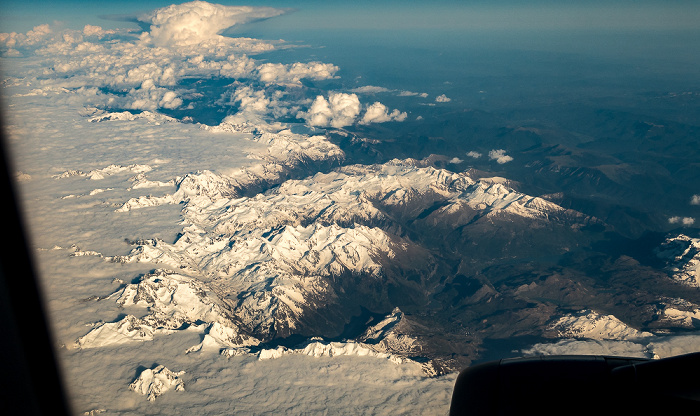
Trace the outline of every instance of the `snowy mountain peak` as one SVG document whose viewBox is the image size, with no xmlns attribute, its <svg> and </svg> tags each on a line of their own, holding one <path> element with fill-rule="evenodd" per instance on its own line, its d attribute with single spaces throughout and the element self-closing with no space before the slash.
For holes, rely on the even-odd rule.
<svg viewBox="0 0 700 416">
<path fill-rule="evenodd" d="M 603 315 L 597 312 L 590 310 L 583 310 L 574 314 L 570 314 L 560 317 L 549 325 L 547 329 L 556 331 L 559 337 L 574 338 L 584 338 L 600 340 L 623 340 L 636 339 L 653 336 L 653 334 L 635 329 L 629 326 L 621 321 L 613 315 Z"/>
<path fill-rule="evenodd" d="M 127 316 L 116 322 L 97 324 L 99 325 L 84 336 L 79 338 L 75 343 L 75 347 L 83 349 L 97 348 L 109 345 L 115 345 L 133 342 L 152 341 L 156 332 L 167 333 L 166 329 L 158 331 L 144 319 L 140 319 L 132 315 Z"/>
<path fill-rule="evenodd" d="M 161 365 L 159 365 L 152 369 L 147 369 L 143 370 L 134 382 L 129 385 L 129 389 L 146 396 L 149 401 L 154 401 L 156 398 L 172 388 L 178 391 L 184 391 L 184 383 L 180 377 L 186 371 L 174 372 Z"/>
<path fill-rule="evenodd" d="M 404 356 L 421 353 L 423 349 L 418 337 L 414 335 L 415 326 L 406 319 L 404 313 L 397 307 L 380 322 L 367 328 L 357 339 L 362 342 L 372 345 L 374 349 Z"/>
<path fill-rule="evenodd" d="M 140 319 L 129 315 L 116 322 L 100 324 L 87 334 L 76 341 L 76 346 L 80 348 L 91 348 L 137 341 L 150 341 L 158 334 L 167 334 L 173 331 L 192 330 L 199 331 L 204 327 L 204 339 L 201 344 L 188 350 L 197 351 L 206 346 L 228 347 L 257 345 L 259 341 L 239 329 L 225 305 L 212 291 L 207 289 L 203 283 L 189 277 L 162 270 L 158 270 L 142 277 L 138 283 L 129 284 L 105 299 L 116 298 L 116 303 L 122 307 L 136 306 L 147 308 L 150 313 Z"/>
<path fill-rule="evenodd" d="M 680 233 L 677 237 L 668 237 L 655 251 L 656 255 L 667 262 L 667 271 L 672 279 L 682 284 L 693 287 L 700 287 L 700 238 L 693 238 Z"/>
<path fill-rule="evenodd" d="M 265 144 L 264 150 L 244 150 L 250 159 L 260 162 L 237 168 L 227 175 L 222 175 L 206 170 L 186 174 L 173 180 L 178 188 L 175 193 L 162 196 L 144 196 L 133 198 L 123 204 L 117 211 L 122 212 L 145 207 L 151 207 L 166 204 L 175 204 L 192 201 L 192 205 L 206 205 L 219 201 L 243 196 L 282 182 L 294 172 L 325 166 L 338 165 L 345 157 L 343 151 L 324 136 L 312 136 L 293 133 L 278 122 L 272 125 L 262 122 L 251 124 L 250 120 L 245 121 L 247 128 L 238 124 L 236 116 L 226 118 L 218 127 L 201 126 L 207 129 L 220 132 L 243 131 L 252 133 L 251 141 Z"/>
<path fill-rule="evenodd" d="M 387 315 L 384 319 L 375 325 L 368 327 L 363 334 L 358 337 L 358 341 L 375 344 L 386 338 L 395 325 L 399 323 L 403 317 L 403 314 L 397 306 L 391 314 Z"/>
</svg>

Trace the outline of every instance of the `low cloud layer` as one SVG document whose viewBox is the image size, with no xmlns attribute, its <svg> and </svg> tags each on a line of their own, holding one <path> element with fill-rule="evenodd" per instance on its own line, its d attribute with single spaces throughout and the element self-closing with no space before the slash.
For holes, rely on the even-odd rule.
<svg viewBox="0 0 700 416">
<path fill-rule="evenodd" d="M 552 343 L 546 343 L 536 344 L 520 352 L 526 355 L 610 355 L 658 359 L 700 351 L 700 335 L 695 333 L 681 336 L 663 336 L 647 338 L 633 341 L 600 340 L 580 339 L 565 339 Z"/>
</svg>

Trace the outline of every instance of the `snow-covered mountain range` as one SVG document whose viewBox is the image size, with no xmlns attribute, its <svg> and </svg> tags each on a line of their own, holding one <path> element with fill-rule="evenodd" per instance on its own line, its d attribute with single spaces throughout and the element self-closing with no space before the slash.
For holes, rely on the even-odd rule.
<svg viewBox="0 0 700 416">
<path fill-rule="evenodd" d="M 73 255 L 98 255 L 110 262 L 152 264 L 159 268 L 101 300 L 112 299 L 121 307 L 140 306 L 149 311 L 143 316 L 128 315 L 114 322 L 98 323 L 74 344 L 81 349 L 148 340 L 177 331 L 193 331 L 201 335 L 201 342 L 186 349 L 183 353 L 217 350 L 226 356 L 251 355 L 270 357 L 287 354 L 354 354 L 392 357 L 397 362 L 422 356 L 424 374 L 435 375 L 459 367 L 463 361 L 447 359 L 443 341 L 437 342 L 426 316 L 406 316 L 402 309 L 412 310 L 426 300 L 426 294 L 464 288 L 439 277 L 447 265 L 444 249 L 463 257 L 463 249 L 473 247 L 473 261 L 485 261 L 483 254 L 499 256 L 548 250 L 565 254 L 571 244 L 580 244 L 587 227 L 606 227 L 597 219 L 515 190 L 511 181 L 472 171 L 456 172 L 432 166 L 431 160 L 406 159 L 371 165 L 343 165 L 344 153 L 325 136 L 294 133 L 281 123 L 269 124 L 259 119 L 231 115 L 218 126 L 200 126 L 213 134 L 245 134 L 246 140 L 264 145 L 247 154 L 254 163 L 226 174 L 207 171 L 190 172 L 167 181 L 149 180 L 150 166 L 112 166 L 87 172 L 73 171 L 54 176 L 58 180 L 77 175 L 96 180 L 121 172 L 135 173 L 130 191 L 163 189 L 166 193 L 135 196 L 115 208 L 116 216 L 178 203 L 181 208 L 182 227 L 174 242 L 156 238 L 128 241 L 132 248 L 127 255 L 112 255 L 76 249 Z M 554 313 L 546 326 L 536 330 L 547 337 L 609 340 L 646 339 L 654 334 L 631 327 L 613 315 L 584 309 L 574 314 L 542 304 L 538 313 Z M 503 306 L 509 294 L 484 279 L 471 279 L 468 302 L 481 309 L 491 301 Z M 689 327 L 693 311 L 670 306 L 656 314 L 657 326 Z M 693 239 L 669 240 L 657 254 L 678 260 L 688 256 Z M 338 339 L 362 308 L 387 315 L 369 320 L 348 338 Z M 550 277 L 544 285 L 530 282 L 512 293 L 530 299 L 536 293 L 565 282 Z M 308 337 L 306 342 L 292 347 L 276 343 L 292 336 Z M 103 114 L 95 122 L 117 122 L 128 116 Z M 536 237 L 538 232 L 554 238 L 550 241 Z M 684 248 L 684 253 L 675 253 L 670 247 Z M 462 259 L 459 269 L 469 270 Z M 475 332 L 466 330 L 468 340 Z"/>
<path fill-rule="evenodd" d="M 137 209 L 155 209 L 162 204 L 182 204 L 183 229 L 174 243 L 156 239 L 132 241 L 134 247 L 128 255 L 111 256 L 87 251 L 79 254 L 102 255 L 107 261 L 121 263 L 147 262 L 178 273 L 161 271 L 143 276 L 138 283 L 130 284 L 112 295 L 120 306 L 143 305 L 152 313 L 140 319 L 130 315 L 117 322 L 100 325 L 76 342 L 82 348 L 132 340 L 148 340 L 156 334 L 183 328 L 203 330 L 203 342 L 187 351 L 196 351 L 209 347 L 228 348 L 247 347 L 297 334 L 309 336 L 337 336 L 357 310 L 357 305 L 377 310 L 396 308 L 396 296 L 389 293 L 392 287 L 415 292 L 436 286 L 429 277 L 439 259 L 412 236 L 422 227 L 476 230 L 523 222 L 528 229 L 558 226 L 575 231 L 598 220 L 538 198 L 519 193 L 496 178 L 472 178 L 468 172 L 458 173 L 435 168 L 415 160 L 394 160 L 380 165 L 348 165 L 301 179 L 283 180 L 283 173 L 309 161 L 321 162 L 341 160 L 342 153 L 322 137 L 311 138 L 282 130 L 275 133 L 256 133 L 256 140 L 264 140 L 269 147 L 261 167 L 273 165 L 284 168 L 238 171 L 229 176 L 206 171 L 190 173 L 174 180 L 175 192 L 166 195 L 134 197 L 117 209 L 118 214 Z M 372 349 L 405 356 L 420 354 L 423 346 L 397 308 L 389 319 L 369 327 L 356 340 L 373 345 Z M 253 196 L 245 196 L 262 183 L 279 185 Z"/>
<path fill-rule="evenodd" d="M 554 322 L 550 324 L 548 328 L 557 332 L 558 337 L 567 338 L 580 338 L 606 340 L 620 340 L 635 339 L 654 336 L 649 332 L 640 331 L 630 327 L 612 315 L 602 315 L 594 311 L 588 310 L 584 310 L 577 313 L 560 317 Z"/>
</svg>

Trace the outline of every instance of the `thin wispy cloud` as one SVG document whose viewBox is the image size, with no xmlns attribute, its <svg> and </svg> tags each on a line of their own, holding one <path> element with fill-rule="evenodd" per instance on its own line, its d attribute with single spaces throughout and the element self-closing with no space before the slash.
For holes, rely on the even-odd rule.
<svg viewBox="0 0 700 416">
<path fill-rule="evenodd" d="M 429 94 L 422 92 L 416 92 L 405 90 L 399 90 L 389 89 L 384 87 L 378 86 L 367 85 L 351 89 L 349 92 L 363 94 L 373 94 L 382 93 L 397 92 L 396 96 L 405 97 L 416 97 L 427 98 Z"/>
<path fill-rule="evenodd" d="M 393 91 L 389 89 L 384 87 L 367 85 L 367 86 L 358 87 L 350 90 L 353 93 L 372 94 L 389 92 Z"/>
<path fill-rule="evenodd" d="M 428 94 L 423 92 L 423 93 L 409 91 L 407 90 L 403 90 L 398 93 L 398 96 L 417 96 L 423 98 L 427 98 L 428 96 Z"/>
</svg>

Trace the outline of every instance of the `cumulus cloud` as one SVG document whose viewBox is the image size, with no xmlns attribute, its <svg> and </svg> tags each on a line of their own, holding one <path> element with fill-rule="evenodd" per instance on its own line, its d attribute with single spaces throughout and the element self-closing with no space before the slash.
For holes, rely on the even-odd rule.
<svg viewBox="0 0 700 416">
<path fill-rule="evenodd" d="M 15 32 L 7 33 L 0 33 L 0 50 L 4 56 L 22 56 L 21 52 L 18 49 L 31 46 L 44 41 L 51 36 L 53 32 L 48 24 L 43 24 L 33 28 L 25 34 Z"/>
<path fill-rule="evenodd" d="M 10 57 L 19 57 L 23 55 L 17 50 L 12 48 L 8 48 L 3 52 L 1 56 Z"/>
<path fill-rule="evenodd" d="M 500 164 L 504 164 L 509 162 L 513 160 L 514 159 L 510 156 L 506 155 L 504 149 L 494 149 L 490 151 L 488 155 L 491 160 L 496 160 L 496 162 Z"/>
<path fill-rule="evenodd" d="M 466 155 L 472 158 L 478 159 L 479 158 L 483 155 L 482 154 L 478 152 L 474 151 L 470 151 L 466 153 Z"/>
<path fill-rule="evenodd" d="M 216 101 L 216 106 L 232 106 L 237 107 L 237 114 L 238 114 L 250 119 L 259 120 L 263 117 L 270 114 L 276 118 L 289 116 L 291 114 L 296 114 L 299 110 L 299 106 L 290 102 L 285 91 L 279 90 L 269 90 L 257 89 L 250 85 L 238 84 L 233 88 L 222 95 L 221 99 Z"/>
<path fill-rule="evenodd" d="M 407 117 L 407 113 L 395 109 L 390 113 L 388 112 L 388 108 L 383 104 L 379 102 L 375 102 L 368 107 L 359 124 L 379 123 L 391 121 L 404 121 Z"/>
<path fill-rule="evenodd" d="M 352 124 L 360 111 L 360 103 L 358 97 L 354 94 L 335 93 L 330 95 L 328 100 L 332 114 L 330 125 L 333 127 L 340 127 Z"/>
<path fill-rule="evenodd" d="M 44 61 L 27 73 L 28 79 L 42 78 L 41 91 L 62 91 L 67 96 L 72 95 L 95 107 L 140 110 L 177 109 L 183 106 L 187 100 L 203 99 L 178 86 L 184 78 L 259 78 L 263 83 L 297 87 L 304 78 L 316 80 L 332 78 L 338 69 L 335 65 L 318 62 L 283 64 L 260 64 L 245 54 L 272 49 L 274 45 L 256 39 L 223 37 L 217 33 L 233 24 L 283 14 L 285 10 L 251 7 L 227 7 L 199 1 L 166 7 L 140 16 L 141 21 L 151 23 L 150 31 L 138 37 L 131 36 L 128 29 L 105 30 L 98 26 L 87 25 L 81 30 L 55 29 L 47 25 L 38 26 L 25 34 L 0 34 L 0 54 L 7 56 L 38 55 Z M 275 116 L 299 111 L 297 104 L 277 102 L 273 97 L 262 97 L 262 93 L 246 94 L 240 91 L 238 97 L 232 97 L 246 111 L 259 111 L 265 107 Z"/>
<path fill-rule="evenodd" d="M 333 111 L 331 110 L 329 102 L 322 96 L 317 96 L 316 98 L 307 112 L 300 112 L 297 116 L 297 118 L 304 118 L 309 126 L 328 126 L 333 118 Z"/>
<path fill-rule="evenodd" d="M 192 2 L 166 7 L 139 16 L 140 21 L 150 23 L 150 31 L 135 37 L 126 29 L 105 30 L 98 26 L 87 25 L 80 30 L 57 30 L 47 25 L 38 26 L 25 34 L 0 34 L 0 52 L 7 56 L 34 54 L 41 58 L 43 63 L 27 72 L 27 79 L 43 79 L 39 94 L 63 94 L 65 100 L 83 101 L 88 105 L 103 109 L 149 110 L 191 108 L 221 104 L 236 104 L 239 112 L 280 117 L 296 114 L 310 125 L 340 127 L 358 123 L 374 123 L 405 120 L 407 113 L 390 109 L 378 102 L 363 108 L 356 94 L 332 93 L 314 100 L 307 112 L 300 112 L 302 102 L 287 99 L 288 90 L 273 89 L 269 86 L 302 87 L 302 79 L 319 80 L 334 78 L 339 67 L 322 62 L 294 63 L 260 63 L 246 54 L 275 47 L 257 39 L 223 37 L 219 33 L 231 25 L 281 14 L 286 10 L 252 7 L 234 7 L 215 5 L 204 2 Z M 224 95 L 213 98 L 194 93 L 181 85 L 184 78 L 214 78 L 256 79 L 265 84 L 264 89 L 242 81 Z M 365 86 L 357 90 L 365 93 L 393 91 L 383 87 Z"/>
<path fill-rule="evenodd" d="M 45 38 L 41 42 L 31 45 L 24 41 L 17 44 L 17 40 L 28 39 L 27 35 L 17 35 L 5 34 L 0 37 L 0 49 L 9 45 L 17 46 L 26 54 L 35 54 L 43 60 L 41 67 L 26 72 L 28 79 L 43 78 L 42 90 L 63 91 L 67 94 L 82 95 L 90 105 L 103 107 L 151 110 L 162 108 L 171 109 L 180 107 L 183 103 L 180 93 L 174 89 L 183 77 L 211 77 L 222 76 L 237 77 L 250 76 L 257 66 L 256 62 L 243 54 L 232 54 L 237 50 L 235 46 L 224 44 L 209 49 L 205 48 L 190 48 L 168 49 L 155 47 L 139 39 L 104 42 L 103 38 L 111 31 L 104 31 L 100 27 L 87 25 L 82 31 L 66 30 L 56 33 L 49 28 L 35 29 L 31 35 L 35 37 L 41 32 Z M 10 51 L 5 51 L 11 55 L 17 53 Z"/>
<path fill-rule="evenodd" d="M 135 100 L 131 105 L 130 108 L 135 109 L 150 110 L 154 110 L 158 108 L 175 109 L 181 106 L 183 103 L 182 99 L 178 97 L 175 92 L 162 88 L 157 88 L 153 86 L 147 89 L 142 88 L 140 91 L 144 98 Z"/>
<path fill-rule="evenodd" d="M 249 86 L 243 86 L 243 87 L 236 89 L 233 93 L 231 101 L 235 103 L 239 103 L 239 112 L 256 113 L 267 113 L 270 100 L 265 96 L 265 92 L 261 90 L 255 90 Z"/>
<path fill-rule="evenodd" d="M 237 24 L 241 24 L 255 20 L 278 16 L 286 12 L 285 10 L 266 7 L 234 6 L 228 6 L 213 4 L 202 1 L 195 1 L 178 5 L 173 5 L 140 15 L 136 18 L 142 22 L 151 24 L 149 37 L 158 46 L 178 46 L 199 44 L 207 41 L 219 39 L 220 32 Z"/>
<path fill-rule="evenodd" d="M 58 91 L 99 108 L 143 110 L 173 109 L 212 105 L 201 102 L 208 97 L 192 93 L 179 85 L 184 78 L 214 78 L 257 79 L 267 86 L 274 85 L 300 87 L 302 79 L 319 80 L 334 78 L 338 69 L 336 65 L 319 62 L 281 64 L 277 63 L 260 63 L 245 54 L 275 47 L 257 39 L 223 37 L 218 33 L 232 25 L 251 20 L 279 15 L 286 11 L 278 9 L 213 5 L 205 2 L 191 2 L 162 8 L 140 16 L 141 21 L 151 23 L 150 32 L 145 32 L 139 37 L 129 36 L 129 30 L 107 31 L 98 26 L 87 25 L 81 30 L 54 30 L 48 25 L 38 26 L 25 34 L 0 34 L 0 53 L 8 57 L 35 53 L 45 61 L 26 75 L 31 78 L 43 78 L 41 93 Z M 243 89 L 209 100 L 211 104 L 219 98 L 237 104 L 240 111 L 270 114 L 275 117 L 297 114 L 311 125 L 341 127 L 356 123 L 363 109 L 355 94 L 335 94 L 317 99 L 306 113 L 300 113 L 300 102 L 281 99 L 286 92 L 274 92 L 266 88 L 259 92 Z M 408 115 L 397 110 L 391 111 L 381 104 L 376 103 L 366 108 L 361 123 L 369 123 L 404 120 Z M 383 87 L 365 86 L 357 90 L 365 93 L 393 91 Z"/>
<path fill-rule="evenodd" d="M 464 160 L 461 159 L 457 157 L 453 157 L 449 162 L 449 163 L 454 164 L 458 164 L 463 162 Z"/>
<path fill-rule="evenodd" d="M 693 195 L 690 202 L 691 205 L 700 205 L 700 195 Z"/>
<path fill-rule="evenodd" d="M 299 85 L 301 79 L 321 80 L 333 78 L 335 73 L 339 69 L 336 65 L 318 62 L 311 62 L 309 63 L 294 63 L 290 65 L 286 65 L 275 63 L 266 63 L 259 66 L 257 70 L 259 78 L 263 82 L 268 84 Z"/>
<path fill-rule="evenodd" d="M 352 125 L 359 114 L 361 109 L 361 104 L 356 94 L 336 93 L 331 93 L 328 99 L 318 95 L 307 112 L 300 112 L 296 117 L 305 119 L 308 125 L 312 126 L 323 127 L 329 126 L 338 128 Z"/>
<path fill-rule="evenodd" d="M 328 99 L 322 96 L 317 96 L 307 111 L 298 113 L 296 117 L 306 120 L 307 125 L 317 127 L 326 127 L 328 126 L 338 128 L 353 125 L 356 121 L 360 124 L 380 123 L 391 121 L 404 121 L 407 117 L 407 113 L 395 109 L 390 112 L 386 106 L 380 102 L 376 102 L 368 106 L 360 120 L 358 122 L 357 118 L 361 112 L 362 106 L 356 94 L 338 93 L 330 93 Z"/>
<path fill-rule="evenodd" d="M 111 81 L 113 85 L 127 85 L 142 84 L 142 87 L 156 84 L 161 86 L 168 85 L 174 85 L 178 80 L 175 74 L 175 68 L 166 64 L 162 66 L 155 62 L 149 62 L 147 63 L 135 66 L 124 73 L 118 75 Z"/>
<path fill-rule="evenodd" d="M 39 40 L 52 32 L 51 27 L 47 24 L 43 24 L 35 27 L 26 34 L 27 38 L 31 41 L 35 42 Z"/>
<path fill-rule="evenodd" d="M 83 34 L 86 36 L 102 36 L 106 33 L 105 32 L 100 26 L 94 26 L 88 24 L 84 26 L 83 30 Z"/>
<path fill-rule="evenodd" d="M 695 223 L 695 219 L 691 217 L 683 217 L 675 216 L 669 218 L 668 221 L 671 224 L 681 224 L 685 226 L 690 226 L 694 224 Z"/>
<path fill-rule="evenodd" d="M 449 102 L 452 100 L 445 95 L 446 94 L 442 94 L 438 96 L 437 96 L 435 100 L 435 101 L 439 103 L 444 103 Z"/>
</svg>

